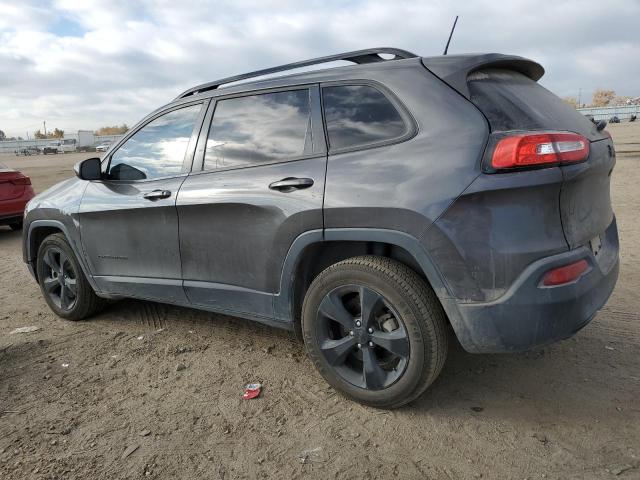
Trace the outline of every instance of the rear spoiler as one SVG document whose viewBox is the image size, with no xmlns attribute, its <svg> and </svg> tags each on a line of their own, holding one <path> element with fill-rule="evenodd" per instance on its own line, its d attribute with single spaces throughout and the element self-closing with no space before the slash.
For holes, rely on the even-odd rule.
<svg viewBox="0 0 640 480">
<path fill-rule="evenodd" d="M 426 68 L 469 100 L 470 94 L 467 81 L 469 74 L 480 69 L 491 68 L 499 68 L 511 70 L 521 73 L 535 81 L 539 80 L 544 74 L 544 68 L 536 62 L 519 56 L 491 53 L 483 54 L 450 55 L 433 57 L 422 57 L 422 63 Z"/>
</svg>

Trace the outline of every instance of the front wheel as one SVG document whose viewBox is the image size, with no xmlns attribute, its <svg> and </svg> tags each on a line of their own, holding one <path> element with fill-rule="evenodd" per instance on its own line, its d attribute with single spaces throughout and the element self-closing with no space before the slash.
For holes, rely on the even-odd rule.
<svg viewBox="0 0 640 480">
<path fill-rule="evenodd" d="M 96 295 L 83 273 L 75 256 L 64 235 L 60 234 L 52 234 L 44 239 L 38 250 L 37 266 L 38 281 L 45 299 L 50 308 L 60 317 L 70 320 L 79 320 L 89 317 L 101 309 L 105 301 Z"/>
<path fill-rule="evenodd" d="M 325 380 L 343 394 L 364 404 L 380 408 L 396 408 L 414 400 L 425 391 L 440 373 L 446 357 L 448 346 L 445 314 L 434 292 L 419 275 L 403 264 L 388 258 L 372 256 L 363 256 L 344 260 L 324 270 L 312 283 L 305 297 L 302 314 L 302 331 L 308 354 Z"/>
</svg>

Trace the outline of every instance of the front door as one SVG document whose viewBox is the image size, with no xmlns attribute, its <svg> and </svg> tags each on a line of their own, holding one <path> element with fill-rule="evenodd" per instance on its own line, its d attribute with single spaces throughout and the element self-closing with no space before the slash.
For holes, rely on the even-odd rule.
<svg viewBox="0 0 640 480">
<path fill-rule="evenodd" d="M 185 303 L 186 299 L 182 286 L 180 253 L 178 239 L 178 218 L 175 204 L 178 192 L 190 168 L 203 114 L 203 103 L 197 103 L 170 110 L 153 117 L 115 149 L 104 162 L 104 179 L 88 183 L 79 211 L 80 232 L 84 251 L 98 286 L 103 292 L 176 303 Z"/>
<path fill-rule="evenodd" d="M 219 99 L 210 106 L 194 163 L 194 170 L 185 181 L 180 191 L 177 203 L 180 228 L 180 244 L 185 292 L 192 304 L 212 310 L 240 314 L 266 320 L 273 318 L 273 296 L 278 293 L 283 262 L 294 239 L 305 231 L 323 229 L 322 208 L 326 162 L 326 151 L 320 113 L 317 85 Z"/>
</svg>

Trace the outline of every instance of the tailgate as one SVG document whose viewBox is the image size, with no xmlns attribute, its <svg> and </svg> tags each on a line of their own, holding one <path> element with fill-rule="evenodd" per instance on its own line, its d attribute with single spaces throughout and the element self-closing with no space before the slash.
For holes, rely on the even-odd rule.
<svg viewBox="0 0 640 480">
<path fill-rule="evenodd" d="M 469 74 L 468 81 L 471 99 L 486 116 L 493 132 L 523 131 L 527 132 L 546 131 L 573 132 L 585 136 L 590 145 L 590 154 L 586 161 L 559 166 L 564 177 L 559 196 L 560 217 L 565 238 L 570 249 L 587 244 L 592 240 L 598 244 L 598 238 L 612 222 L 613 216 L 610 198 L 610 176 L 616 159 L 611 138 L 606 132 L 598 130 L 596 126 L 573 108 L 530 78 L 519 72 L 501 69 L 482 69 Z"/>
<path fill-rule="evenodd" d="M 589 244 L 590 240 L 599 243 L 598 238 L 613 221 L 613 214 L 610 196 L 610 180 L 612 171 L 615 164 L 615 153 L 611 139 L 606 139 L 590 143 L 590 154 L 587 161 L 579 164 L 562 166 L 564 180 L 560 195 L 560 208 L 563 227 L 567 242 L 571 248 Z"/>
<path fill-rule="evenodd" d="M 457 58 L 423 59 L 423 63 L 429 68 L 437 71 L 441 78 L 468 98 L 483 112 L 490 126 L 492 134 L 508 134 L 512 132 L 534 132 L 538 131 L 571 132 L 584 136 L 590 142 L 590 153 L 587 160 L 580 163 L 559 166 L 563 176 L 558 201 L 563 232 L 569 248 L 586 245 L 596 249 L 602 235 L 613 220 L 613 215 L 610 197 L 610 176 L 615 163 L 615 154 L 611 137 L 566 103 L 537 83 L 543 71 L 539 65 L 526 59 L 489 54 L 481 56 L 462 56 Z"/>
</svg>

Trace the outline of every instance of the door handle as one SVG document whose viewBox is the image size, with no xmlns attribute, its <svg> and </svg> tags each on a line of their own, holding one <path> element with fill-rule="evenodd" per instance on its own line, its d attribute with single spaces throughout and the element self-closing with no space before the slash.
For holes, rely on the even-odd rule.
<svg viewBox="0 0 640 480">
<path fill-rule="evenodd" d="M 155 190 L 146 193 L 142 196 L 146 199 L 151 200 L 155 200 L 167 198 L 171 196 L 171 191 L 165 190 Z"/>
<path fill-rule="evenodd" d="M 295 190 L 308 188 L 314 185 L 314 181 L 310 178 L 302 178 L 288 177 L 278 181 L 274 182 L 269 185 L 269 189 L 276 190 L 286 193 L 291 192 Z"/>
</svg>

